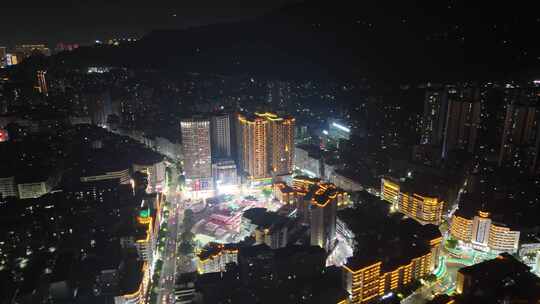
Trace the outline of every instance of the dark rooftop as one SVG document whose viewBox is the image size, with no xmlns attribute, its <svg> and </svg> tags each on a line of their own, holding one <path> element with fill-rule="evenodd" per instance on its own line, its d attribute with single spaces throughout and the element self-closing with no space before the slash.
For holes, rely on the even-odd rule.
<svg viewBox="0 0 540 304">
<path fill-rule="evenodd" d="M 494 259 L 490 260 L 471 266 L 462 268 L 458 272 L 466 276 L 470 276 L 472 280 L 471 290 L 468 290 L 466 286 L 464 287 L 463 294 L 471 297 L 494 300 L 491 303 L 497 302 L 495 300 L 510 299 L 517 299 L 525 303 L 523 300 L 527 300 L 527 303 L 537 303 L 540 299 L 540 279 L 532 273 L 528 267 L 509 254 L 504 253 Z"/>
<path fill-rule="evenodd" d="M 383 268 L 390 270 L 398 266 L 408 262 L 413 258 L 426 254 L 430 251 L 429 241 L 442 236 L 436 225 L 422 225 L 409 218 L 405 219 L 399 214 L 388 214 L 387 207 L 383 206 L 380 202 L 375 201 L 373 202 L 363 203 L 360 207 L 347 209 L 338 211 L 338 218 L 344 222 L 355 235 L 356 240 L 358 244 L 357 249 L 353 257 L 349 259 L 348 264 L 351 268 L 355 269 L 363 267 L 378 261 L 383 262 Z"/>
</svg>

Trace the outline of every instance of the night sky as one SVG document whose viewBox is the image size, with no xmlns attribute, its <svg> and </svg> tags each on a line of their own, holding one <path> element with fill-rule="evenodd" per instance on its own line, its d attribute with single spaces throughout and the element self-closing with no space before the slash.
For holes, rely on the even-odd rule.
<svg viewBox="0 0 540 304">
<path fill-rule="evenodd" d="M 77 42 L 82 43 L 99 39 L 118 38 L 131 35 L 140 36 L 153 29 L 174 28 L 183 28 L 187 27 L 241 19 L 259 15 L 294 1 L 290 0 L 260 0 L 254 1 L 236 0 L 107 0 L 23 0 L 19 1 L 3 1 L 0 11 L 0 45 L 11 45 L 17 43 L 36 43 L 40 42 L 52 44 L 59 42 Z"/>
</svg>

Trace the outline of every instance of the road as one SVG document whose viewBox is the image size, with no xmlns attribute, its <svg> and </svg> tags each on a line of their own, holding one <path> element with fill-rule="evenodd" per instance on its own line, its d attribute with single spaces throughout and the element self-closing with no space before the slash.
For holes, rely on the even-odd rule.
<svg viewBox="0 0 540 304">
<path fill-rule="evenodd" d="M 181 223 L 183 212 L 179 202 L 180 199 L 176 195 L 171 198 L 171 204 L 167 226 L 168 232 L 162 258 L 163 264 L 157 290 L 158 290 L 158 303 L 161 304 L 174 303 L 174 285 L 176 273 L 177 249 L 179 238 L 179 234 Z"/>
</svg>

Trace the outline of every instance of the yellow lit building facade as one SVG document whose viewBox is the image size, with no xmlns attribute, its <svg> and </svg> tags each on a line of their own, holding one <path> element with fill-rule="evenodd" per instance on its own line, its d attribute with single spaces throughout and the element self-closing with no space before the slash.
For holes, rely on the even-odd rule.
<svg viewBox="0 0 540 304">
<path fill-rule="evenodd" d="M 350 295 L 350 303 L 365 303 L 373 300 L 410 283 L 428 275 L 433 272 L 437 260 L 440 245 L 442 238 L 439 237 L 430 241 L 430 245 L 431 249 L 418 256 L 411 259 L 406 263 L 385 271 L 385 266 L 382 261 L 378 261 L 361 265 L 356 265 L 349 263 L 343 266 L 343 274 L 345 289 Z"/>
<path fill-rule="evenodd" d="M 400 192 L 400 188 L 399 184 L 392 181 L 388 179 L 382 178 L 381 181 L 381 198 L 386 201 L 394 205 L 397 205 L 399 200 Z"/>
<path fill-rule="evenodd" d="M 269 123 L 269 130 L 270 128 L 269 136 L 268 155 L 272 174 L 277 176 L 282 175 L 287 175 L 292 174 L 293 169 L 294 151 L 294 135 L 295 119 L 290 117 L 279 117 L 275 114 L 271 113 L 255 113 L 258 117 L 266 119 Z"/>
<path fill-rule="evenodd" d="M 258 179 L 270 177 L 267 154 L 268 146 L 269 121 L 260 117 L 249 118 L 242 115 L 238 115 L 238 126 L 237 130 L 238 134 L 238 149 L 240 161 L 240 167 L 247 175 L 249 179 Z"/>
<path fill-rule="evenodd" d="M 444 201 L 437 197 L 407 191 L 403 191 L 399 183 L 383 178 L 381 181 L 381 197 L 382 199 L 391 203 L 396 207 L 398 211 L 414 219 L 422 224 L 433 224 L 437 225 L 441 222 L 444 205 Z"/>
<path fill-rule="evenodd" d="M 294 150 L 294 135 L 295 119 L 290 117 L 280 117 L 272 113 L 255 113 L 255 115 L 250 117 L 242 115 L 238 115 L 238 147 L 241 169 L 247 174 L 249 179 L 260 179 L 283 175 L 287 175 L 291 174 L 293 170 Z"/>
<path fill-rule="evenodd" d="M 490 212 L 478 211 L 478 214 L 471 218 L 457 212 L 453 215 L 450 228 L 450 232 L 452 237 L 465 243 L 476 249 L 487 251 L 516 253 L 519 245 L 520 231 L 513 230 L 504 224 L 492 222 Z"/>
</svg>

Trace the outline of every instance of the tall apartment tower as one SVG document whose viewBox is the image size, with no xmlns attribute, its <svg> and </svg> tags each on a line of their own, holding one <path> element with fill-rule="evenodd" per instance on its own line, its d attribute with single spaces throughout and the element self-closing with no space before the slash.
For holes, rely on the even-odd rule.
<svg viewBox="0 0 540 304">
<path fill-rule="evenodd" d="M 258 116 L 264 118 L 269 121 L 270 127 L 268 151 L 268 155 L 271 174 L 274 176 L 287 175 L 292 174 L 293 169 L 294 149 L 295 119 L 291 117 L 279 117 L 272 113 L 257 113 Z"/>
<path fill-rule="evenodd" d="M 184 169 L 187 183 L 198 190 L 203 190 L 211 187 L 212 168 L 211 157 L 210 120 L 202 117 L 196 117 L 188 119 L 183 119 L 181 123 L 182 147 L 184 156 Z"/>
<path fill-rule="evenodd" d="M 515 101 L 509 104 L 506 109 L 506 113 L 498 160 L 500 165 L 508 165 L 519 168 L 527 169 L 532 172 L 538 171 L 538 155 L 540 151 L 540 109 L 537 96 L 528 96 L 536 100 L 527 100 Z"/>
<path fill-rule="evenodd" d="M 268 151 L 268 140 L 270 129 L 269 121 L 263 118 L 256 116 L 249 117 L 239 114 L 238 116 L 237 139 L 238 145 L 239 169 L 250 179 L 255 179 L 266 178 L 270 176 L 269 171 L 267 151 Z"/>
<path fill-rule="evenodd" d="M 480 125 L 481 112 L 480 93 L 478 89 L 467 88 L 458 90 L 452 89 L 448 101 L 448 108 L 445 119 L 445 127 L 443 131 L 443 140 L 442 157 L 445 158 L 450 150 L 461 150 L 473 153 L 477 142 Z"/>
<path fill-rule="evenodd" d="M 238 146 L 239 162 L 241 170 L 247 174 L 250 179 L 267 178 L 275 176 L 291 174 L 293 169 L 294 151 L 294 133 L 295 119 L 290 117 L 280 117 L 272 113 L 255 113 L 255 115 L 248 117 L 241 115 L 238 116 Z"/>
<path fill-rule="evenodd" d="M 443 88 L 441 89 L 428 89 L 426 92 L 424 102 L 424 112 L 422 121 L 421 144 L 439 145 L 443 142 L 444 129 L 446 121 L 446 115 L 448 107 L 448 96 L 447 89 Z"/>
<path fill-rule="evenodd" d="M 211 118 L 211 132 L 212 155 L 214 159 L 230 158 L 232 154 L 231 143 L 231 137 L 230 118 L 228 114 L 218 114 Z"/>
</svg>

